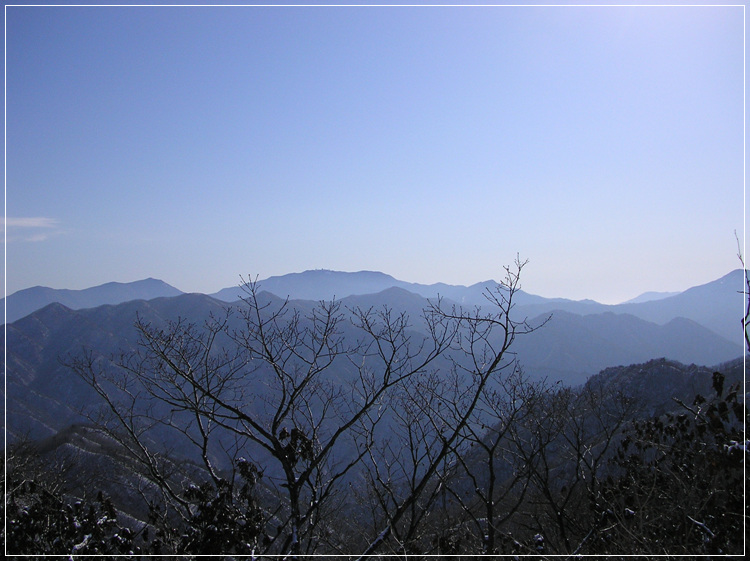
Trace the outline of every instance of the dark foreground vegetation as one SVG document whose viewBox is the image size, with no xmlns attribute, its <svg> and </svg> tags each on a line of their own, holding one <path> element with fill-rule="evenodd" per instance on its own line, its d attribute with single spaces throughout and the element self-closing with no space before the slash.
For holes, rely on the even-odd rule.
<svg viewBox="0 0 750 561">
<path fill-rule="evenodd" d="M 44 442 L 20 442 L 8 450 L 5 512 L 7 553 L 14 555 L 98 555 L 138 557 L 153 555 L 277 556 L 406 554 L 420 555 L 666 555 L 684 556 L 742 554 L 745 535 L 744 468 L 747 451 L 743 428 L 747 419 L 741 359 L 713 371 L 663 360 L 606 370 L 578 389 L 527 378 L 511 351 L 514 339 L 541 327 L 513 317 L 513 300 L 524 264 L 517 262 L 500 287 L 487 295 L 491 309 L 447 309 L 438 301 L 416 319 L 389 309 L 343 309 L 335 302 L 304 310 L 266 300 L 253 283 L 248 283 L 244 308 L 198 326 L 178 320 L 157 325 L 138 320 L 139 347 L 114 358 L 86 352 L 62 360 L 101 397 L 87 412 L 90 423 L 73 427 Z"/>
</svg>

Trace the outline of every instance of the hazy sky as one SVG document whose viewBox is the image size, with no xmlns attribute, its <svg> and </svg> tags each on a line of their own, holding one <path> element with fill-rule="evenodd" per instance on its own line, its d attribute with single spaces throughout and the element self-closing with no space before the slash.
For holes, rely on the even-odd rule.
<svg viewBox="0 0 750 561">
<path fill-rule="evenodd" d="M 738 267 L 734 231 L 744 238 L 743 73 L 743 6 L 663 7 L 247 7 L 6 7 L 6 280 L 8 293 L 34 285 L 79 289 L 107 282 L 157 277 L 184 291 L 214 292 L 237 283 L 240 275 L 268 276 L 319 268 L 349 271 L 380 270 L 408 282 L 468 284 L 502 276 L 502 267 L 519 255 L 530 260 L 522 285 L 530 293 L 616 303 L 648 290 L 677 291 L 715 279 Z"/>
</svg>

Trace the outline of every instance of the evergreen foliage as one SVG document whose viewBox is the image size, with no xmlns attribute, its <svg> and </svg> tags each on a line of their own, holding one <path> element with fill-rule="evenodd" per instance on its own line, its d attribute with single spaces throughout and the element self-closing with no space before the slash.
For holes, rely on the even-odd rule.
<svg viewBox="0 0 750 561">
<path fill-rule="evenodd" d="M 747 409 L 740 399 L 740 385 L 733 385 L 724 392 L 724 375 L 716 371 L 713 376 L 714 397 L 708 400 L 699 394 L 689 406 L 679 401 L 680 410 L 662 416 L 636 421 L 623 437 L 612 463 L 615 467 L 614 476 L 608 476 L 593 506 L 602 522 L 592 549 L 607 552 L 627 550 L 632 553 L 691 555 L 720 555 L 741 552 L 745 526 L 743 487 L 746 450 L 743 425 L 747 420 Z"/>
</svg>

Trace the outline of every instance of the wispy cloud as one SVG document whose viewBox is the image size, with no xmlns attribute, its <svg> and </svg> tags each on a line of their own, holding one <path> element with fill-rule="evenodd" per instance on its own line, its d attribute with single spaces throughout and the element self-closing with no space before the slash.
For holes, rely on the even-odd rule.
<svg viewBox="0 0 750 561">
<path fill-rule="evenodd" d="M 20 241 L 29 242 L 41 242 L 46 240 L 55 235 L 61 233 L 57 230 L 59 223 L 57 219 L 46 217 L 9 217 L 0 219 L 6 230 L 6 242 L 13 242 Z"/>
<path fill-rule="evenodd" d="M 17 227 L 20 228 L 53 228 L 57 226 L 59 221 L 56 219 L 45 217 L 12 217 L 10 218 L 3 218 L 3 223 L 9 228 Z"/>
</svg>

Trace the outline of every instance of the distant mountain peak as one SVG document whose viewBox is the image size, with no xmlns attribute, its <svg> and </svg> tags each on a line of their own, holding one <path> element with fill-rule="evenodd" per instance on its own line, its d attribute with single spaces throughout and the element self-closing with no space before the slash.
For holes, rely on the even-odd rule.
<svg viewBox="0 0 750 561">
<path fill-rule="evenodd" d="M 650 292 L 645 292 L 634 298 L 621 303 L 626 304 L 631 304 L 640 303 L 659 300 L 671 297 L 680 294 L 680 292 L 664 292 L 648 291 Z"/>
<path fill-rule="evenodd" d="M 737 309 L 742 309 L 742 290 L 744 286 L 744 271 L 737 269 L 714 281 L 690 288 L 681 293 L 663 292 L 649 292 L 622 304 L 610 306 L 587 300 L 574 301 L 561 298 L 548 298 L 518 291 L 514 301 L 516 313 L 531 317 L 557 310 L 564 310 L 583 315 L 607 311 L 632 314 L 642 319 L 663 325 L 674 317 L 683 316 L 695 321 L 728 339 L 734 340 L 737 328 L 735 314 Z M 442 283 L 424 284 L 401 281 L 385 273 L 371 270 L 343 271 L 321 268 L 266 278 L 258 281 L 259 289 L 282 299 L 318 301 L 377 294 L 388 289 L 397 288 L 428 299 L 442 298 L 468 308 L 479 307 L 489 310 L 494 305 L 487 298 L 489 292 L 494 293 L 499 285 L 495 280 L 489 280 L 466 286 Z M 149 278 L 127 283 L 113 282 L 82 290 L 60 290 L 38 286 L 14 293 L 5 300 L 7 321 L 12 322 L 52 302 L 58 302 L 74 310 L 134 300 L 151 300 L 155 298 L 176 296 L 183 293 L 158 278 Z M 239 284 L 208 296 L 224 302 L 238 302 L 245 294 Z"/>
<path fill-rule="evenodd" d="M 377 271 L 366 271 L 348 272 L 325 269 L 312 269 L 306 271 L 278 276 L 273 276 L 258 281 L 258 287 L 281 298 L 286 298 L 306 300 L 329 300 L 335 297 L 339 299 L 347 296 L 376 293 L 391 287 L 407 284 L 397 280 L 391 276 Z M 229 302 L 238 300 L 242 294 L 242 288 L 234 285 L 211 295 L 217 299 Z"/>
<path fill-rule="evenodd" d="M 351 271 L 343 271 L 328 269 L 310 269 L 302 272 L 292 273 L 286 275 L 274 276 L 268 278 L 271 279 L 295 276 L 319 276 L 364 277 L 374 277 L 391 279 L 396 280 L 392 276 L 382 272 L 369 270 Z"/>
<path fill-rule="evenodd" d="M 165 282 L 155 278 L 149 278 L 131 282 L 110 282 L 81 290 L 55 289 L 39 286 L 18 291 L 5 298 L 6 318 L 9 323 L 21 318 L 52 303 L 60 303 L 73 310 L 96 307 L 107 304 L 113 305 L 133 300 L 150 300 L 156 298 L 177 296 L 184 293 Z"/>
</svg>

